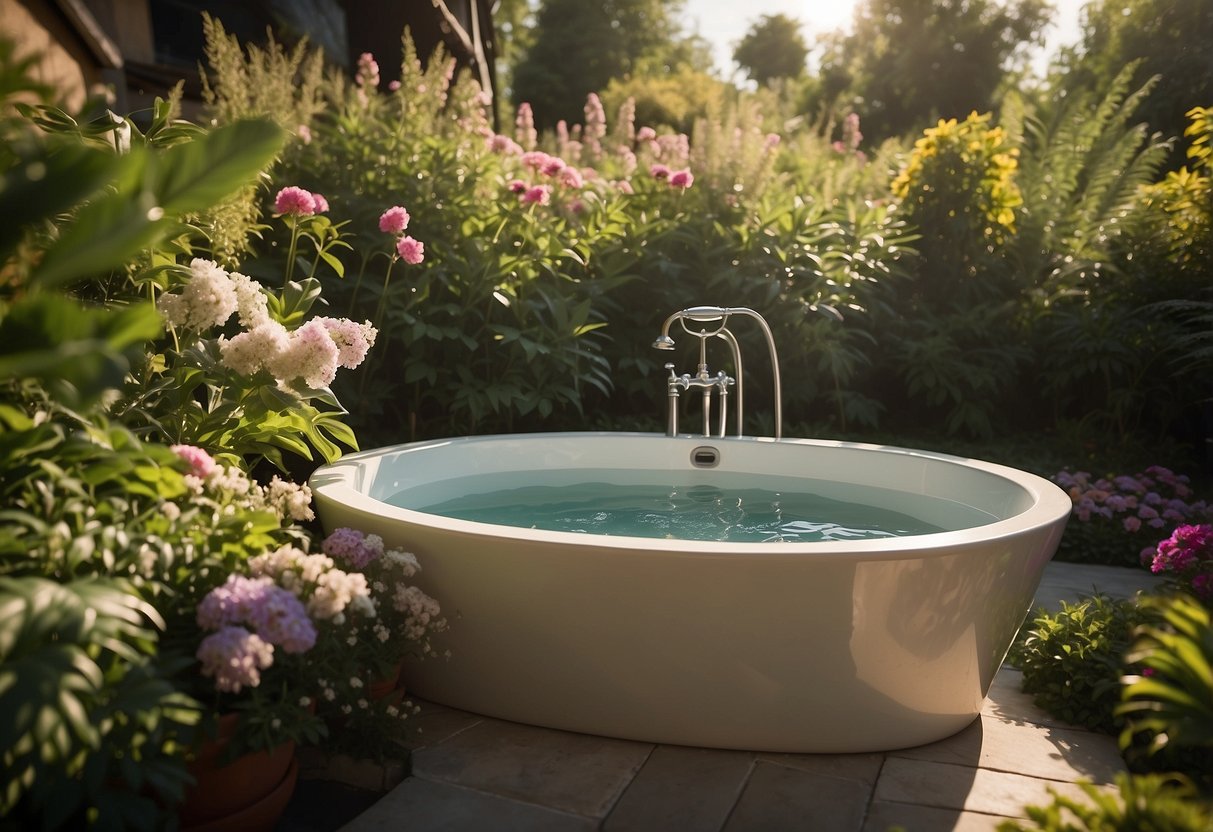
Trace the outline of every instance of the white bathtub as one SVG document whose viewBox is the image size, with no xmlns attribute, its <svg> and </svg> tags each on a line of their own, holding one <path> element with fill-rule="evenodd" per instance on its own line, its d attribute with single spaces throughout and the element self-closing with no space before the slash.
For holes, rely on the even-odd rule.
<svg viewBox="0 0 1213 832">
<path fill-rule="evenodd" d="M 1030 605 L 1043 569 L 1054 553 L 1072 506 L 1068 496 L 1046 479 L 994 464 L 899 448 L 808 440 L 670 438 L 651 434 L 563 433 L 460 438 L 402 445 L 354 454 L 316 471 L 309 482 L 325 529 L 349 526 L 382 536 L 388 545 L 414 551 L 424 568 L 418 583 L 441 602 L 452 627 L 439 640 L 452 658 L 413 663 L 406 671 L 407 685 L 417 697 L 486 715 L 536 725 L 630 739 L 695 746 L 786 752 L 846 752 L 884 750 L 926 743 L 955 733 L 976 718 L 987 690 Z M 405 489 L 426 485 L 441 493 L 445 480 L 486 474 L 556 469 L 686 470 L 707 484 L 720 472 L 766 473 L 872 486 L 974 506 L 990 515 L 989 523 L 966 529 L 890 539 L 803 543 L 728 543 L 604 536 L 509 527 L 459 520 L 388 505 L 382 500 Z M 718 465 L 697 469 L 691 456 L 706 445 L 716 450 Z"/>
</svg>

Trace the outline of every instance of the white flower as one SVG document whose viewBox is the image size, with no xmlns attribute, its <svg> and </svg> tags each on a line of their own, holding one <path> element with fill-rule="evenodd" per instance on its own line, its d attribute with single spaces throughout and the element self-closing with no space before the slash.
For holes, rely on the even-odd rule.
<svg viewBox="0 0 1213 832">
<path fill-rule="evenodd" d="M 237 311 L 241 325 L 250 330 L 262 325 L 271 321 L 268 311 L 268 302 L 260 284 L 247 276 L 236 272 L 230 272 L 228 276 L 237 298 Z"/>
<path fill-rule="evenodd" d="M 243 375 L 251 375 L 264 368 L 271 368 L 287 349 L 290 341 L 289 332 L 280 324 L 270 319 L 254 328 L 228 339 L 222 337 L 218 340 L 222 364 L 232 370 Z"/>
<path fill-rule="evenodd" d="M 291 382 L 299 378 L 311 388 L 327 387 L 335 377 L 339 360 L 339 350 L 322 323 L 316 318 L 291 332 L 286 349 L 267 361 L 267 366 L 277 379 L 283 382 Z"/>
<path fill-rule="evenodd" d="M 190 264 L 191 278 L 179 295 L 163 295 L 158 302 L 160 309 L 170 323 L 181 328 L 200 330 L 224 324 L 238 308 L 237 294 L 225 271 L 211 261 L 197 258 Z"/>
</svg>

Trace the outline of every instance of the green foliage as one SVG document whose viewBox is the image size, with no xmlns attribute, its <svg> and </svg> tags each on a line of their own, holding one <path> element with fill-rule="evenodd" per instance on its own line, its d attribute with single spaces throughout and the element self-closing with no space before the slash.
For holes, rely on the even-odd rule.
<svg viewBox="0 0 1213 832">
<path fill-rule="evenodd" d="M 857 5 L 852 33 L 835 40 L 822 59 L 822 72 L 846 109 L 857 109 L 865 119 L 865 132 L 876 142 L 917 131 L 922 124 L 942 118 L 960 118 L 972 111 L 986 111 L 996 103 L 993 98 L 1011 61 L 1030 43 L 1040 41 L 1050 8 L 1043 0 L 867 0 Z"/>
<path fill-rule="evenodd" d="M 1098 90 L 1127 65 L 1135 64 L 1137 84 L 1155 75 L 1160 78 L 1157 90 L 1143 105 L 1140 114 L 1151 130 L 1160 132 L 1167 139 L 1182 136 L 1185 126 L 1185 113 L 1195 104 L 1213 100 L 1213 76 L 1207 60 L 1207 45 L 1213 37 L 1213 8 L 1200 0 L 1094 0 L 1085 6 L 1081 20 L 1082 40 L 1061 62 L 1069 91 Z M 1167 162 L 1168 169 L 1178 169 L 1184 162 L 1184 153 L 1175 147 Z"/>
<path fill-rule="evenodd" d="M 1141 667 L 1141 673 L 1124 677 L 1123 701 L 1116 713 L 1127 721 L 1120 738 L 1121 747 L 1132 755 L 1164 758 L 1168 768 L 1184 767 L 1187 773 L 1213 792 L 1213 627 L 1209 608 L 1192 598 L 1180 595 L 1154 601 L 1161 614 L 1161 622 L 1140 629 L 1126 660 Z"/>
<path fill-rule="evenodd" d="M 580 119 L 584 100 L 589 93 L 604 89 L 612 79 L 623 78 L 640 70 L 647 59 L 659 66 L 674 67 L 678 39 L 674 10 L 663 0 L 611 0 L 589 4 L 575 0 L 545 0 L 538 9 L 530 43 L 525 55 L 513 68 L 513 97 L 515 105 L 526 102 L 531 105 L 541 126 L 553 128 L 560 119 L 572 123 Z"/>
<path fill-rule="evenodd" d="M 1095 595 L 1072 604 L 1063 601 L 1058 612 L 1038 610 L 1022 631 L 1010 654 L 1010 660 L 1023 671 L 1023 690 L 1032 695 L 1035 703 L 1054 716 L 1076 725 L 1109 733 L 1116 731 L 1124 723 L 1115 713 L 1121 694 L 1121 681 L 1134 627 L 1148 619 L 1148 610 L 1135 601 L 1110 599 L 1102 595 Z"/>
<path fill-rule="evenodd" d="M 799 30 L 799 22 L 783 14 L 761 15 L 737 44 L 732 55 L 739 66 L 746 70 L 748 77 L 761 86 L 776 78 L 797 78 L 805 73 L 808 54 L 808 48 Z"/>
<path fill-rule="evenodd" d="M 1160 832 L 1203 832 L 1213 824 L 1213 810 L 1188 780 L 1172 775 L 1133 775 L 1122 773 L 1116 776 L 1116 794 L 1089 784 L 1079 784 L 1087 799 L 1083 800 L 1060 795 L 1049 788 L 1054 800 L 1046 806 L 1027 806 L 1026 812 L 1030 821 L 1002 821 L 998 827 L 999 832 L 1084 832 L 1140 832 L 1145 829 Z"/>
<path fill-rule="evenodd" d="M 50 828 L 83 823 L 87 810 L 90 822 L 107 827 L 151 828 L 160 812 L 156 799 L 180 799 L 188 776 L 174 753 L 198 718 L 197 703 L 174 688 L 154 661 L 158 631 L 164 624 L 155 610 L 119 578 L 81 579 L 62 583 L 29 576 L 0 578 L 0 753 L 6 773 L 5 789 L 0 795 L 0 815 Z"/>
</svg>

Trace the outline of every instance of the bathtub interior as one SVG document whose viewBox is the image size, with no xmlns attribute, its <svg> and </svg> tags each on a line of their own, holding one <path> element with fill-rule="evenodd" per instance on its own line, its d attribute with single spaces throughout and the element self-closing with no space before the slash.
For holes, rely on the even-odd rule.
<svg viewBox="0 0 1213 832">
<path fill-rule="evenodd" d="M 627 484 L 660 482 L 675 475 L 683 485 L 758 482 L 773 490 L 806 491 L 827 494 L 834 499 L 875 504 L 944 528 L 961 529 L 1016 517 L 1037 501 L 1029 487 L 991 466 L 922 452 L 862 445 L 795 440 L 771 441 L 740 439 L 671 438 L 646 434 L 549 434 L 538 436 L 483 437 L 431 442 L 360 456 L 351 486 L 372 499 L 417 511 L 455 497 L 484 493 L 522 482 L 558 486 L 588 481 Z M 718 463 L 704 469 L 691 460 L 704 446 L 714 449 Z M 869 502 L 878 494 L 880 503 Z"/>
</svg>

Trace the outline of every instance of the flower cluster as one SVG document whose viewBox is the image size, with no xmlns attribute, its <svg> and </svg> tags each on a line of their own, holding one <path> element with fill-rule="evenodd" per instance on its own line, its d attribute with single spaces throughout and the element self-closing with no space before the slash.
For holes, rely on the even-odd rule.
<svg viewBox="0 0 1213 832">
<path fill-rule="evenodd" d="M 1160 529 L 1201 515 L 1209 509 L 1203 500 L 1188 501 L 1193 496 L 1189 478 L 1161 466 L 1151 466 L 1143 473 L 1098 478 L 1093 480 L 1091 473 L 1062 471 L 1053 477 L 1054 481 L 1067 491 L 1073 502 L 1073 516 L 1083 523 L 1094 521 L 1118 521 L 1126 532 L 1136 532 L 1144 527 Z"/>
<path fill-rule="evenodd" d="M 274 206 L 276 214 L 281 216 L 302 217 L 308 217 L 327 212 L 330 207 L 325 197 L 318 193 L 311 192 L 296 186 L 289 186 L 282 189 L 277 193 Z"/>
<path fill-rule="evenodd" d="M 234 313 L 245 330 L 232 337 L 220 336 L 218 343 L 222 365 L 242 375 L 248 376 L 267 370 L 282 386 L 300 380 L 309 387 L 318 388 L 331 384 L 339 367 L 357 368 L 375 342 L 377 331 L 369 321 L 359 324 L 350 320 L 323 317 L 310 320 L 294 330 L 289 330 L 269 315 L 267 295 L 259 283 L 242 274 L 228 272 L 211 261 L 197 258 L 191 262 L 189 280 L 180 294 L 164 294 L 159 300 L 159 307 L 169 322 L 178 328 L 198 330 L 224 325 Z"/>
<path fill-rule="evenodd" d="M 1179 526 L 1170 537 L 1142 553 L 1143 562 L 1148 562 L 1152 572 L 1161 575 L 1206 603 L 1213 600 L 1213 525 L 1201 524 Z"/>
<path fill-rule="evenodd" d="M 387 548 L 379 536 L 344 527 L 335 530 L 321 544 L 322 551 L 346 567 L 361 572 L 369 582 L 371 598 L 375 606 L 376 616 L 368 634 L 369 650 L 372 655 L 371 661 L 379 663 L 397 661 L 411 650 L 425 656 L 436 652 L 428 636 L 446 629 L 447 623 L 442 617 L 439 603 L 418 587 L 408 582 L 422 569 L 413 553 Z"/>
<path fill-rule="evenodd" d="M 302 602 L 291 592 L 274 584 L 272 579 L 230 575 L 225 583 L 207 594 L 197 608 L 197 623 L 202 629 L 215 631 L 203 639 L 196 654 L 202 665 L 202 675 L 214 677 L 216 690 L 237 693 L 244 687 L 257 687 L 261 680 L 260 672 L 273 664 L 274 646 L 279 646 L 287 653 L 299 654 L 308 651 L 316 643 L 317 631 Z"/>
<path fill-rule="evenodd" d="M 280 479 L 276 474 L 266 486 L 261 486 L 249 479 L 239 467 L 221 465 L 203 449 L 187 445 L 173 445 L 170 449 L 190 467 L 184 479 L 193 494 L 220 497 L 227 503 L 236 502 L 246 509 L 271 511 L 281 520 L 307 521 L 315 519 L 311 506 L 312 494 L 307 484 L 299 485 Z"/>
<path fill-rule="evenodd" d="M 382 213 L 379 219 L 379 227 L 381 231 L 397 237 L 395 247 L 397 255 L 409 265 L 419 265 L 424 259 L 424 244 L 412 237 L 403 233 L 407 228 L 411 219 L 409 212 L 403 206 L 392 206 Z"/>
</svg>

